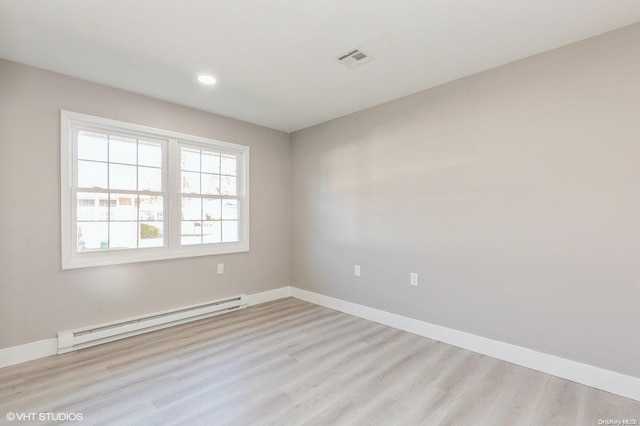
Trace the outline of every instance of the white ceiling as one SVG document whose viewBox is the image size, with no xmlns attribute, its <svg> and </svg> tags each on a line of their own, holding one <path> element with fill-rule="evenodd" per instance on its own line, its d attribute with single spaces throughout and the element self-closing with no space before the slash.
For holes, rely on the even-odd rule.
<svg viewBox="0 0 640 426">
<path fill-rule="evenodd" d="M 640 1 L 631 0 L 279 0 L 0 0 L 0 57 L 289 132 L 309 126 L 626 25 L 640 21 Z M 335 62 L 337 56 L 359 46 L 377 59 L 352 71 Z M 204 87 L 195 80 L 199 72 L 211 72 L 219 81 L 214 87 Z"/>
</svg>

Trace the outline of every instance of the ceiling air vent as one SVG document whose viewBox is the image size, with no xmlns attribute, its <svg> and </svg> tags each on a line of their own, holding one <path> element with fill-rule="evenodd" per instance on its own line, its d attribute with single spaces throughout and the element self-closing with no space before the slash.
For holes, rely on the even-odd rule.
<svg viewBox="0 0 640 426">
<path fill-rule="evenodd" d="M 352 69 L 372 61 L 374 58 L 367 53 L 361 49 L 353 49 L 350 51 L 345 53 L 337 58 L 336 58 L 339 63 L 343 64 L 346 68 Z"/>
</svg>

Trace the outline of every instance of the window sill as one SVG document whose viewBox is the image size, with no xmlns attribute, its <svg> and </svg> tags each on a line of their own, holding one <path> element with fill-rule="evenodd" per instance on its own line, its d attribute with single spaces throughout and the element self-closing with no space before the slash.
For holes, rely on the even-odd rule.
<svg viewBox="0 0 640 426">
<path fill-rule="evenodd" d="M 107 252 L 85 253 L 76 255 L 68 259 L 63 259 L 62 266 L 62 270 L 66 270 L 135 263 L 206 256 L 249 252 L 249 244 L 237 243 L 229 243 L 227 244 L 220 244 L 213 247 L 194 246 L 171 251 L 165 248 L 158 248 L 123 250 Z"/>
</svg>

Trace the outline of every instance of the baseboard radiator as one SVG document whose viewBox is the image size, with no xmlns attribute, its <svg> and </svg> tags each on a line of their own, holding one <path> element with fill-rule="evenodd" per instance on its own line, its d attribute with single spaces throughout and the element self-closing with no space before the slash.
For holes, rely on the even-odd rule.
<svg viewBox="0 0 640 426">
<path fill-rule="evenodd" d="M 248 298 L 246 294 L 229 298 L 146 315 L 78 329 L 58 333 L 58 354 L 61 354 L 96 345 L 188 322 L 241 309 L 246 308 Z"/>
</svg>

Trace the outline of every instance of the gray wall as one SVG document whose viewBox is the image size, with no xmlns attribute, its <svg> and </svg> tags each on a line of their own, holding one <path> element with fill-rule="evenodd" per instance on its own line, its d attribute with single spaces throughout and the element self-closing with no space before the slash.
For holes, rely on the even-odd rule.
<svg viewBox="0 0 640 426">
<path fill-rule="evenodd" d="M 242 293 L 254 293 L 288 285 L 290 281 L 290 227 L 289 138 L 287 134 L 254 125 L 5 61 L 0 60 L 0 231 L 0 349 L 55 336 L 58 331 L 191 304 Z M 247 253 L 64 271 L 60 268 L 60 198 L 59 169 L 60 109 L 64 109 L 251 146 L 251 252 Z M 225 275 L 216 275 L 217 262 L 225 262 Z"/>
<path fill-rule="evenodd" d="M 432 89 L 292 134 L 292 201 L 293 205 L 292 282 L 297 287 L 632 375 L 640 378 L 640 308 L 640 24 L 623 29 Z M 409 287 L 409 272 L 420 273 L 420 287 Z M 353 277 L 353 264 L 362 264 L 362 277 Z"/>
</svg>

